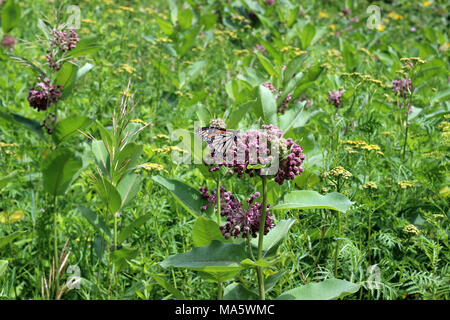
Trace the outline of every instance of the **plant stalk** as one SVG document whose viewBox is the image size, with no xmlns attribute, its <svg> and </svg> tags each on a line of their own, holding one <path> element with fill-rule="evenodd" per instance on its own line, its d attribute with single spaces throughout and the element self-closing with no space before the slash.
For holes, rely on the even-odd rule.
<svg viewBox="0 0 450 320">
<path fill-rule="evenodd" d="M 266 177 L 261 175 L 262 183 L 262 188 L 263 200 L 261 208 L 261 215 L 258 245 L 257 260 L 261 260 L 262 256 L 263 240 L 265 227 L 265 223 L 267 210 L 266 211 L 267 203 L 267 198 Z M 261 267 L 256 267 L 258 279 L 259 293 L 261 300 L 265 300 L 264 283 L 264 279 L 262 269 Z"/>
</svg>

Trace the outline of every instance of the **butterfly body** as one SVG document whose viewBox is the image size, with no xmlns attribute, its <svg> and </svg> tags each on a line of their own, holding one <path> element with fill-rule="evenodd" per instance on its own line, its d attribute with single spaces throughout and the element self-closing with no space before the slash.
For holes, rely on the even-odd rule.
<svg viewBox="0 0 450 320">
<path fill-rule="evenodd" d="M 197 130 L 196 133 L 198 136 L 208 143 L 209 148 L 213 154 L 221 154 L 226 155 L 227 151 L 234 143 L 237 139 L 237 133 L 240 131 L 231 130 L 223 128 L 215 127 L 202 127 Z"/>
</svg>

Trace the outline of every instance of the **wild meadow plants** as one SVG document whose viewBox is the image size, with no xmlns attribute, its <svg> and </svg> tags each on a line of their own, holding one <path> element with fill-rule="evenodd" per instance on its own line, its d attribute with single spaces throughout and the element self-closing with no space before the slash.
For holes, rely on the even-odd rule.
<svg viewBox="0 0 450 320">
<path fill-rule="evenodd" d="M 341 2 L 276 0 L 114 1 L 105 0 L 65 2 L 0 0 L 0 298 L 5 299 L 242 299 L 449 299 L 449 249 L 448 245 L 449 177 L 448 166 L 449 134 L 447 2 L 443 1 L 388 2 L 345 1 Z"/>
</svg>

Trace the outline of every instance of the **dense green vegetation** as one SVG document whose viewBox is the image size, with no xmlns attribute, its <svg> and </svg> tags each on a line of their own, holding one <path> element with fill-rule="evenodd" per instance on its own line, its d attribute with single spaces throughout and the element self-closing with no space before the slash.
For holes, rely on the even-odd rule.
<svg viewBox="0 0 450 320">
<path fill-rule="evenodd" d="M 0 299 L 365 299 L 448 299 L 450 295 L 448 231 L 450 118 L 447 1 L 375 1 L 217 0 L 55 1 L 0 1 L 0 217 Z M 202 141 L 195 133 L 199 126 L 225 127 L 247 137 L 269 125 L 269 146 L 282 150 L 275 175 L 261 175 L 268 165 L 245 163 L 244 167 L 208 166 L 193 153 Z M 186 156 L 190 163 L 174 161 L 175 156 Z M 206 155 L 212 146 L 202 142 Z M 223 186 L 218 202 L 215 192 Z"/>
</svg>

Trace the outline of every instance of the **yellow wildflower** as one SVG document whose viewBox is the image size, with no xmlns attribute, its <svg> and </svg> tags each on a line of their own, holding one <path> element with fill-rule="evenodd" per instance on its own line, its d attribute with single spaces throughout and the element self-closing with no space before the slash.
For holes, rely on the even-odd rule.
<svg viewBox="0 0 450 320">
<path fill-rule="evenodd" d="M 417 229 L 417 227 L 412 224 L 410 224 L 408 225 L 403 228 L 403 232 L 415 235 L 417 235 L 421 232 Z"/>
<path fill-rule="evenodd" d="M 126 72 L 131 74 L 135 72 L 136 70 L 136 69 L 132 67 L 127 64 L 123 64 L 121 68 L 123 71 L 127 71 Z"/>
<path fill-rule="evenodd" d="M 374 182 L 368 181 L 370 182 L 365 183 L 362 187 L 365 189 L 377 189 L 377 186 L 375 182 Z"/>
<path fill-rule="evenodd" d="M 384 31 L 386 28 L 386 26 L 382 24 L 379 24 L 377 28 L 378 31 Z"/>
<path fill-rule="evenodd" d="M 399 188 L 405 189 L 409 187 L 413 187 L 413 184 L 407 181 L 402 181 L 404 182 L 397 182 L 397 184 L 401 187 Z"/>
<path fill-rule="evenodd" d="M 159 134 L 154 137 L 162 139 L 167 139 L 168 141 L 169 138 L 170 137 L 164 134 Z"/>
<path fill-rule="evenodd" d="M 0 142 L 0 148 L 7 147 L 18 147 L 18 144 L 14 143 L 10 144 L 2 142 Z"/>
<path fill-rule="evenodd" d="M 326 12 L 320 11 L 318 15 L 319 18 L 327 18 L 328 16 L 328 14 Z"/>
<path fill-rule="evenodd" d="M 97 23 L 93 20 L 89 19 L 81 19 L 81 21 L 89 24 L 95 24 Z"/>
<path fill-rule="evenodd" d="M 140 119 L 132 119 L 134 120 L 130 120 L 130 122 L 143 124 L 145 126 L 149 125 L 148 124 L 142 120 Z"/>
<path fill-rule="evenodd" d="M 345 181 L 353 176 L 351 173 L 341 166 L 338 166 L 329 171 L 324 173 L 323 176 L 323 177 L 327 177 L 331 176 L 344 179 Z"/>
<path fill-rule="evenodd" d="M 124 11 L 134 12 L 135 10 L 133 8 L 124 6 L 119 6 L 120 9 Z"/>
<path fill-rule="evenodd" d="M 430 1 L 424 1 L 423 4 L 424 7 L 427 7 L 431 5 L 433 3 Z"/>
<path fill-rule="evenodd" d="M 329 27 L 334 31 L 336 28 L 337 27 L 333 24 L 329 25 Z"/>
</svg>

